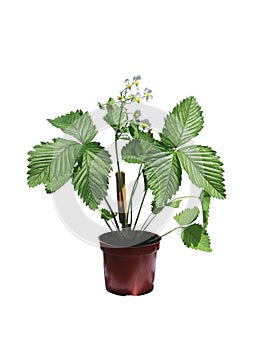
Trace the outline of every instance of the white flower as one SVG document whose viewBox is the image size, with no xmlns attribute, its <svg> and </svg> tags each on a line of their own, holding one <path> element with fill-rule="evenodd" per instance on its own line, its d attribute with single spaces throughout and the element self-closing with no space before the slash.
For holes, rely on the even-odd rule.
<svg viewBox="0 0 255 350">
<path fill-rule="evenodd" d="M 139 92 L 135 95 L 135 102 L 139 104 L 141 101 L 141 96 Z"/>
<path fill-rule="evenodd" d="M 148 119 L 147 119 L 140 121 L 139 126 L 139 130 L 142 131 L 147 131 L 147 132 L 151 130 L 151 124 Z"/>
<path fill-rule="evenodd" d="M 147 88 L 145 88 L 143 98 L 145 98 L 147 102 L 150 98 L 151 100 L 153 97 L 151 93 L 152 93 L 152 90 Z"/>
<path fill-rule="evenodd" d="M 140 110 L 136 110 L 133 115 L 133 119 L 137 122 L 141 122 L 140 121 L 139 119 L 141 115 L 141 111 Z"/>
<path fill-rule="evenodd" d="M 130 91 L 133 85 L 133 83 L 130 83 L 129 79 L 127 79 L 123 82 L 127 85 L 126 86 Z"/>
<path fill-rule="evenodd" d="M 133 79 L 133 83 L 137 88 L 140 82 L 141 78 L 141 76 L 140 75 L 136 75 L 138 76 L 134 76 Z"/>
</svg>

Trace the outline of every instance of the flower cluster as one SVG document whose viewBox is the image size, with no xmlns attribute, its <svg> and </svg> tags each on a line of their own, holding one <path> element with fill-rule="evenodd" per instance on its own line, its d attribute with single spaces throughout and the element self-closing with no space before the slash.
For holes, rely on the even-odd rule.
<svg viewBox="0 0 255 350">
<path fill-rule="evenodd" d="M 132 80 L 128 79 L 127 78 L 124 82 L 125 84 L 125 88 L 121 91 L 117 97 L 117 101 L 122 102 L 120 103 L 125 103 L 136 102 L 134 103 L 140 104 L 142 100 L 144 100 L 148 101 L 148 100 L 153 98 L 151 89 L 147 88 L 144 89 L 143 93 L 141 93 L 139 89 L 139 85 L 141 80 L 141 75 L 136 75 L 138 76 L 134 76 Z M 98 105 L 100 109 L 104 109 L 105 108 L 105 104 L 98 102 Z M 134 87 L 136 90 L 135 92 L 133 89 Z"/>
<path fill-rule="evenodd" d="M 121 91 L 118 97 L 118 101 L 128 102 L 126 101 L 135 102 L 138 104 L 141 103 L 142 99 L 148 101 L 148 100 L 153 98 L 152 94 L 152 90 L 148 88 L 145 88 L 143 94 L 141 94 L 139 90 L 139 86 L 141 79 L 141 75 L 136 75 L 138 76 L 134 76 L 132 80 L 128 79 L 127 78 L 124 82 L 126 86 L 123 91 Z M 133 88 L 137 89 L 136 90 L 135 94 L 132 90 L 132 87 Z"/>
<path fill-rule="evenodd" d="M 128 103 L 133 103 L 140 104 L 142 100 L 148 101 L 153 98 L 151 89 L 147 88 L 144 89 L 143 93 L 140 92 L 140 85 L 141 77 L 142 76 L 138 75 L 133 77 L 133 79 L 127 79 L 124 81 L 125 87 L 119 94 L 117 97 L 117 102 L 121 103 L 123 106 Z M 152 132 L 151 125 L 148 119 L 140 119 L 141 115 L 141 110 L 136 110 L 133 115 L 133 119 L 138 125 L 139 130 L 147 132 Z M 98 102 L 98 107 L 104 110 L 107 104 L 105 104 Z"/>
</svg>

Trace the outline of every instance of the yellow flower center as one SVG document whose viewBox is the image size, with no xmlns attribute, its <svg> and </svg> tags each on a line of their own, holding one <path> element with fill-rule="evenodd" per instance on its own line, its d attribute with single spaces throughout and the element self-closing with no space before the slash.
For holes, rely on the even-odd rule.
<svg viewBox="0 0 255 350">
<path fill-rule="evenodd" d="M 142 128 L 145 129 L 147 128 L 147 124 L 146 123 L 142 123 Z"/>
<path fill-rule="evenodd" d="M 141 100 L 140 97 L 137 97 L 136 100 L 137 103 L 140 103 Z"/>
<path fill-rule="evenodd" d="M 137 80 L 133 83 L 137 86 L 139 85 L 139 81 Z"/>
<path fill-rule="evenodd" d="M 137 112 L 136 111 L 134 115 L 136 119 L 137 118 L 139 117 L 139 113 Z"/>
<path fill-rule="evenodd" d="M 128 89 L 131 89 L 132 85 L 133 84 L 128 83 L 127 86 Z"/>
<path fill-rule="evenodd" d="M 123 96 L 118 96 L 118 100 L 123 100 Z"/>
<path fill-rule="evenodd" d="M 145 97 L 148 98 L 150 97 L 150 93 L 146 92 Z"/>
</svg>

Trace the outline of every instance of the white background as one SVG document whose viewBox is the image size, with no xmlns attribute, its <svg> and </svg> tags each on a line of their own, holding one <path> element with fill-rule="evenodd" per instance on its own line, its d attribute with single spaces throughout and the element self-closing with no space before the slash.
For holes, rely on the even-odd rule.
<svg viewBox="0 0 255 350">
<path fill-rule="evenodd" d="M 17 349 L 135 349 L 238 349 L 253 350 L 255 346 L 254 335 L 254 235 L 254 167 L 254 89 L 255 73 L 253 1 L 138 1 L 33 1 L 9 1 L 0 2 L 1 64 L 1 178 L 0 307 L 0 348 L 4 350 Z M 149 85 L 155 94 L 152 105 L 167 111 L 177 102 L 190 95 L 196 96 L 204 111 L 206 123 L 196 142 L 209 145 L 216 149 L 224 161 L 228 198 L 224 201 L 213 200 L 209 230 L 214 251 L 210 254 L 190 250 L 183 246 L 177 234 L 166 238 L 162 243 L 158 256 L 154 293 L 139 297 L 119 297 L 104 291 L 102 255 L 99 249 L 84 243 L 72 235 L 59 219 L 50 196 L 45 195 L 43 188 L 28 189 L 26 183 L 27 151 L 40 141 L 56 137 L 56 130 L 46 122 L 46 118 L 52 118 L 75 109 L 94 110 L 97 102 L 117 93 L 124 79 L 141 73 L 145 85 Z"/>
</svg>

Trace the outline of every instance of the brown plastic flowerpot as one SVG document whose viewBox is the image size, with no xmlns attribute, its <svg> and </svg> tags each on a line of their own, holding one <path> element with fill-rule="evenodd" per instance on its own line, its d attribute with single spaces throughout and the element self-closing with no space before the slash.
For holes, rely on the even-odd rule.
<svg viewBox="0 0 255 350">
<path fill-rule="evenodd" d="M 133 231 L 133 239 L 128 239 L 118 236 L 120 232 L 109 232 L 99 236 L 100 246 L 103 252 L 104 258 L 104 272 L 106 289 L 112 293 L 120 295 L 141 295 L 151 292 L 153 289 L 156 261 L 156 255 L 160 245 L 160 237 L 157 235 L 149 232 Z M 133 240 L 135 234 L 138 238 Z"/>
</svg>

